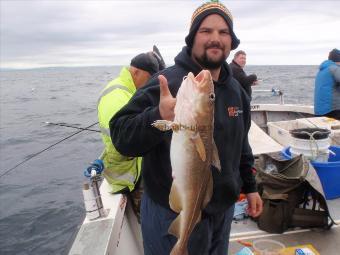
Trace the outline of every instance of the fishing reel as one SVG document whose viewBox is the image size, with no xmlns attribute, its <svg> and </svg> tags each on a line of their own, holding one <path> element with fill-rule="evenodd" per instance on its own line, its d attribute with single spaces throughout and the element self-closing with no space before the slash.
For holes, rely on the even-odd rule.
<svg viewBox="0 0 340 255">
<path fill-rule="evenodd" d="M 100 159 L 95 159 L 88 168 L 84 170 L 84 176 L 92 179 L 93 178 L 97 176 L 101 176 L 102 171 L 103 173 L 104 168 L 104 164 L 102 160 Z"/>
<path fill-rule="evenodd" d="M 102 173 L 104 169 L 104 164 L 102 160 L 96 158 L 91 164 L 88 168 L 84 170 L 84 176 L 90 179 L 89 183 L 85 183 L 83 189 L 84 199 L 86 211 L 87 216 L 90 220 L 105 216 L 105 213 L 101 196 L 100 191 L 100 184 L 103 179 L 102 177 Z"/>
</svg>

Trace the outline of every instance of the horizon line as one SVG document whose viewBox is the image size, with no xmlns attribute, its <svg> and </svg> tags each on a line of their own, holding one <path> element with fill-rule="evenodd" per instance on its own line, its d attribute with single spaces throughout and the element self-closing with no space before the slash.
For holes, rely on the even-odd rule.
<svg viewBox="0 0 340 255">
<path fill-rule="evenodd" d="M 91 65 L 85 66 L 83 65 L 75 66 L 71 65 L 73 66 L 53 66 L 33 67 L 0 67 L 1 72 L 2 71 L 19 70 L 27 70 L 44 69 L 48 69 L 67 68 L 85 68 L 104 67 L 119 67 L 130 66 L 128 65 Z M 246 67 L 255 66 L 318 66 L 320 65 L 314 64 L 247 64 Z M 173 65 L 168 65 L 165 67 L 169 67 Z"/>
</svg>

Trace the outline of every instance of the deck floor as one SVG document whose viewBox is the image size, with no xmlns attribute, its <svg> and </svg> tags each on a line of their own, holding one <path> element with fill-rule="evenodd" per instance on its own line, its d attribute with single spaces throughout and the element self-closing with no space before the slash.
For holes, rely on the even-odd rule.
<svg viewBox="0 0 340 255">
<path fill-rule="evenodd" d="M 340 249 L 340 226 L 338 225 L 329 230 L 311 230 L 309 231 L 296 233 L 292 232 L 286 232 L 285 234 L 277 235 L 273 235 L 264 237 L 243 239 L 241 240 L 246 241 L 253 241 L 260 238 L 265 239 L 269 239 L 278 241 L 282 243 L 287 247 L 289 246 L 293 246 L 311 244 L 316 248 L 320 255 L 336 255 Z M 228 254 L 236 254 L 243 246 L 239 244 L 236 240 L 232 240 L 229 246 L 229 250 Z"/>
<path fill-rule="evenodd" d="M 250 219 L 246 219 L 243 221 L 233 222 L 230 237 L 229 254 L 235 254 L 243 247 L 236 241 L 239 240 L 250 242 L 259 239 L 270 239 L 279 241 L 287 247 L 301 245 L 312 244 L 321 255 L 326 254 L 332 255 L 339 254 L 340 248 L 340 198 L 327 201 L 332 217 L 338 225 L 333 226 L 330 230 L 316 229 L 303 229 L 286 231 L 284 234 L 272 234 L 259 230 L 255 222 Z"/>
</svg>

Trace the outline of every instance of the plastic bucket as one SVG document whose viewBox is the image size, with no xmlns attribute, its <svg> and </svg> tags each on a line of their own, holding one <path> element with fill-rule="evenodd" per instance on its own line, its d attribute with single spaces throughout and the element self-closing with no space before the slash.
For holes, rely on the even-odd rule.
<svg viewBox="0 0 340 255">
<path fill-rule="evenodd" d="M 310 136 L 313 135 L 313 138 L 317 140 L 322 139 L 328 138 L 328 137 L 331 132 L 331 131 L 327 129 L 317 128 L 302 128 L 300 129 L 294 129 L 290 131 L 292 137 L 302 139 L 310 139 Z"/>
<path fill-rule="evenodd" d="M 318 175 L 323 188 L 326 199 L 334 199 L 340 197 L 340 184 L 339 186 L 340 180 L 340 146 L 330 146 L 329 148 L 330 152 L 328 162 L 321 162 L 311 161 L 312 164 L 316 171 Z M 282 150 L 282 154 L 285 158 L 290 159 L 292 158 L 291 149 L 290 147 L 287 147 Z"/>
<path fill-rule="evenodd" d="M 295 129 L 290 131 L 292 136 L 291 155 L 296 156 L 302 154 L 309 159 L 314 161 L 323 162 L 328 162 L 330 141 L 329 137 L 330 131 L 326 129 L 312 128 L 305 128 L 303 129 Z"/>
<path fill-rule="evenodd" d="M 322 162 L 326 162 L 328 161 L 329 153 L 330 140 L 329 138 L 317 140 L 312 140 L 314 139 L 308 140 L 296 138 L 293 138 L 291 149 L 291 153 L 294 157 L 295 156 L 302 154 L 309 159 L 315 161 Z"/>
<path fill-rule="evenodd" d="M 259 240 L 255 240 L 253 243 L 253 248 L 256 255 L 279 255 L 281 250 L 285 248 L 285 245 L 279 242 L 274 240 L 265 239 L 261 239 Z"/>
</svg>

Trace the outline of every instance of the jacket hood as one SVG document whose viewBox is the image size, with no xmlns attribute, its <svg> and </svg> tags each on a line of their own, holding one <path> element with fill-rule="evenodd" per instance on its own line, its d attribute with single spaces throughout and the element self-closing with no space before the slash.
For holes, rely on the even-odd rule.
<svg viewBox="0 0 340 255">
<path fill-rule="evenodd" d="M 327 61 L 322 62 L 319 67 L 320 70 L 322 70 L 332 65 L 336 65 L 334 64 L 336 63 L 330 60 L 325 60 Z"/>
<path fill-rule="evenodd" d="M 175 64 L 180 66 L 182 67 L 189 72 L 193 72 L 195 76 L 203 69 L 191 59 L 191 52 L 189 47 L 185 46 L 184 46 L 181 51 L 175 58 Z M 219 79 L 216 84 L 222 83 L 224 84 L 228 82 L 232 77 L 232 73 L 230 68 L 226 61 L 222 65 L 220 74 Z"/>
</svg>

